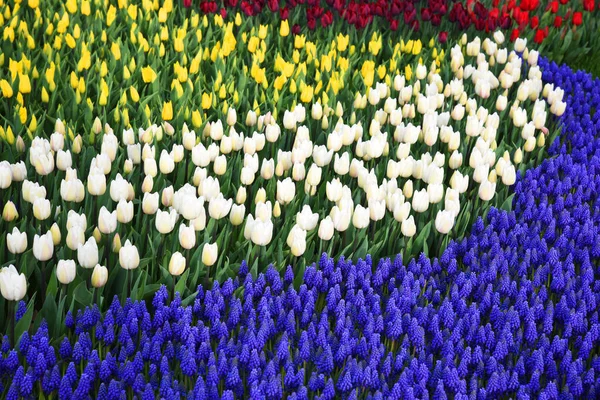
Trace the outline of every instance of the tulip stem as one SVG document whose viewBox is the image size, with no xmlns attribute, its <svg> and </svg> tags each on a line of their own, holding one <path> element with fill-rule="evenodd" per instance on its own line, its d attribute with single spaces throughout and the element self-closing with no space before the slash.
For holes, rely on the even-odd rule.
<svg viewBox="0 0 600 400">
<path fill-rule="evenodd" d="M 45 299 L 46 295 L 47 284 L 46 279 L 46 261 L 43 261 L 41 267 L 42 288 L 42 294 L 41 299 Z"/>
</svg>

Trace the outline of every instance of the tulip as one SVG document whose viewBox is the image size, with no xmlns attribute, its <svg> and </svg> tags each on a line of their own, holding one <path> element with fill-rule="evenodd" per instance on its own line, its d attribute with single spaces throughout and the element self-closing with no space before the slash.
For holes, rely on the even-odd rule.
<svg viewBox="0 0 600 400">
<path fill-rule="evenodd" d="M 24 273 L 19 274 L 15 267 L 12 264 L 7 267 L 3 267 L 0 271 L 0 290 L 2 297 L 8 301 L 19 301 L 25 297 L 27 289 L 27 283 Z"/>
<path fill-rule="evenodd" d="M 355 228 L 360 229 L 366 228 L 369 224 L 369 215 L 370 217 L 369 209 L 363 207 L 359 204 L 357 204 L 352 217 L 352 223 Z"/>
<path fill-rule="evenodd" d="M 60 230 L 57 223 L 53 223 L 53 224 L 50 229 L 51 234 L 52 232 L 52 237 L 54 246 L 56 246 L 60 244 L 62 236 Z"/>
<path fill-rule="evenodd" d="M 164 188 L 161 194 L 161 202 L 164 207 L 170 207 L 172 204 L 173 199 L 174 195 L 174 190 L 172 185 L 169 186 Z"/>
<path fill-rule="evenodd" d="M 227 161 L 225 155 L 221 155 L 216 158 L 213 167 L 213 169 L 216 175 L 224 175 L 226 171 L 227 167 Z"/>
<path fill-rule="evenodd" d="M 453 211 L 443 210 L 445 211 L 439 211 L 436 216 L 435 222 L 435 226 L 437 231 L 443 234 L 447 234 L 451 230 L 454 225 L 455 219 L 455 215 Z"/>
<path fill-rule="evenodd" d="M 77 255 L 78 263 L 84 268 L 93 268 L 98 262 L 99 257 L 98 252 L 98 248 L 97 243 L 93 237 L 91 237 L 82 245 L 80 244 L 77 249 Z"/>
<path fill-rule="evenodd" d="M 257 114 L 253 110 L 249 110 L 247 113 L 246 118 L 246 122 L 245 120 L 246 126 L 247 126 L 251 127 L 257 124 Z"/>
<path fill-rule="evenodd" d="M 174 276 L 179 276 L 184 272 L 186 265 L 186 260 L 180 252 L 176 252 L 172 254 L 169 264 L 169 273 Z"/>
<path fill-rule="evenodd" d="M 284 128 L 288 129 L 289 130 L 295 130 L 296 128 L 296 115 L 292 112 L 286 110 L 284 114 L 283 122 Z"/>
<path fill-rule="evenodd" d="M 481 183 L 479 187 L 478 194 L 479 198 L 484 201 L 488 201 L 492 199 L 495 193 L 496 182 L 493 183 L 486 179 Z"/>
<path fill-rule="evenodd" d="M 319 217 L 317 213 L 313 213 L 309 205 L 304 205 L 301 212 L 296 215 L 296 221 L 297 225 L 301 228 L 306 231 L 310 231 L 316 228 L 319 220 Z"/>
<path fill-rule="evenodd" d="M 385 215 L 385 200 L 382 200 L 378 201 L 373 198 L 370 198 L 368 202 L 368 208 L 370 216 L 371 221 L 378 221 L 382 219 Z"/>
<path fill-rule="evenodd" d="M 275 165 L 273 159 L 263 159 L 261 167 L 261 177 L 266 180 L 268 180 L 272 178 L 274 174 Z"/>
<path fill-rule="evenodd" d="M 6 241 L 9 252 L 13 254 L 21 254 L 26 250 L 27 246 L 27 236 L 26 232 L 20 232 L 17 227 L 13 227 L 12 233 L 7 233 L 7 239 Z"/>
<path fill-rule="evenodd" d="M 209 202 L 209 215 L 214 219 L 218 220 L 228 215 L 231 208 L 233 202 L 232 199 L 225 199 L 222 193 L 218 193 L 220 194 Z"/>
<path fill-rule="evenodd" d="M 56 166 L 59 170 L 64 171 L 68 170 L 73 165 L 73 161 L 71 157 L 71 153 L 69 150 L 65 151 L 59 150 L 56 154 Z"/>
<path fill-rule="evenodd" d="M 98 222 L 98 228 L 102 234 L 110 234 L 116 230 L 117 226 L 117 211 L 109 212 L 104 205 L 102 206 L 99 213 Z M 93 265 L 90 267 L 88 268 L 93 268 Z"/>
<path fill-rule="evenodd" d="M 338 178 L 334 178 L 331 182 L 327 182 L 326 185 L 326 195 L 329 200 L 333 202 L 337 202 L 341 198 L 342 194 L 342 188 L 343 186 Z"/>
<path fill-rule="evenodd" d="M 103 195 L 106 190 L 106 177 L 102 171 L 95 167 L 91 167 L 90 170 L 87 181 L 87 187 L 88 191 L 91 195 L 98 196 Z"/>
<path fill-rule="evenodd" d="M 36 235 L 34 236 L 33 251 L 35 258 L 40 261 L 46 261 L 52 258 L 54 251 L 54 245 L 52 236 L 52 232 L 49 230 L 44 234 L 40 236 Z"/>
<path fill-rule="evenodd" d="M 293 181 L 289 177 L 281 181 L 277 181 L 277 189 L 276 198 L 279 203 L 286 205 L 292 201 L 295 195 L 295 185 Z"/>
<path fill-rule="evenodd" d="M 306 181 L 309 185 L 313 186 L 317 186 L 320 182 L 322 173 L 322 169 L 315 164 L 312 164 L 310 168 L 309 169 L 306 179 Z"/>
<path fill-rule="evenodd" d="M 143 197 L 142 204 L 142 209 L 144 214 L 151 215 L 155 214 L 157 212 L 159 205 L 159 193 L 151 193 L 145 192 Z"/>
<path fill-rule="evenodd" d="M 244 228 L 244 236 L 247 240 L 251 240 L 255 245 L 265 246 L 271 242 L 272 238 L 273 228 L 273 224 L 270 219 L 262 220 L 260 218 L 256 219 L 250 214 L 246 220 L 246 224 Z"/>
<path fill-rule="evenodd" d="M 322 219 L 319 225 L 318 234 L 319 238 L 323 240 L 328 241 L 333 237 L 334 231 L 334 225 L 332 220 L 330 216 L 325 217 L 327 218 Z"/>
<path fill-rule="evenodd" d="M 140 259 L 138 250 L 136 246 L 132 244 L 128 239 L 119 251 L 119 263 L 123 269 L 129 270 L 136 269 L 139 265 Z"/>
<path fill-rule="evenodd" d="M 502 181 L 504 185 L 509 186 L 513 185 L 515 183 L 516 179 L 516 173 L 515 166 L 513 165 L 509 165 L 504 167 L 502 175 Z"/>
<path fill-rule="evenodd" d="M 12 181 L 12 172 L 10 163 L 6 161 L 2 161 L 1 163 L 0 161 L 0 189 L 5 189 L 9 187 L 11 185 Z"/>
<path fill-rule="evenodd" d="M 155 226 L 158 231 L 162 234 L 166 234 L 170 233 L 173 229 L 177 218 L 177 213 L 173 208 L 169 211 L 171 212 L 167 211 L 158 210 L 156 214 L 155 222 Z"/>
<path fill-rule="evenodd" d="M 412 201 L 412 208 L 415 212 L 419 213 L 424 212 L 429 208 L 430 198 L 429 194 L 426 188 L 421 190 L 417 191 L 413 194 Z"/>
<path fill-rule="evenodd" d="M 51 209 L 50 201 L 46 199 L 40 198 L 36 198 L 33 204 L 33 213 L 35 218 L 39 220 L 43 220 L 47 219 L 50 215 Z"/>
<path fill-rule="evenodd" d="M 173 157 L 172 156 L 167 150 L 163 149 L 160 156 L 159 163 L 159 167 L 160 171 L 163 175 L 167 175 L 174 171 L 175 166 L 175 162 Z"/>
<path fill-rule="evenodd" d="M 406 219 L 402 222 L 401 227 L 402 234 L 406 237 L 411 237 L 415 235 L 416 231 L 416 226 L 414 221 L 414 217 L 412 215 Z"/>
<path fill-rule="evenodd" d="M 12 177 L 12 181 L 16 182 L 20 182 L 24 181 L 27 177 L 27 171 L 25 163 L 23 161 L 19 161 L 19 162 L 10 165 Z"/>
<path fill-rule="evenodd" d="M 67 285 L 72 282 L 75 278 L 76 274 L 76 266 L 74 260 L 59 260 L 57 266 L 56 274 L 57 278 L 61 284 Z"/>
<path fill-rule="evenodd" d="M 99 288 L 103 287 L 106 283 L 108 279 L 108 269 L 105 267 L 98 264 L 96 265 L 95 265 L 92 273 L 91 280 L 92 286 L 95 288 Z"/>
<path fill-rule="evenodd" d="M 117 212 L 117 220 L 122 223 L 129 223 L 133 219 L 134 213 L 133 206 L 133 202 L 122 199 L 117 205 L 116 214 Z M 156 196 L 156 202 L 158 202 L 158 196 Z"/>
<path fill-rule="evenodd" d="M 299 225 L 294 225 L 288 234 L 286 243 L 290 248 L 293 255 L 297 257 L 301 256 L 306 250 L 306 231 L 302 229 Z"/>
<path fill-rule="evenodd" d="M 203 248 L 202 255 L 202 261 L 204 265 L 209 267 L 215 264 L 216 261 L 218 256 L 218 248 L 217 243 L 213 243 L 213 244 L 206 243 Z"/>
<path fill-rule="evenodd" d="M 18 218 L 19 216 L 15 205 L 11 200 L 7 201 L 3 209 L 2 216 L 3 219 L 7 222 L 11 222 Z"/>
<path fill-rule="evenodd" d="M 183 248 L 188 250 L 194 247 L 196 243 L 196 234 L 194 229 L 190 223 L 189 227 L 182 223 L 179 228 L 178 237 L 179 235 L 179 240 L 180 244 Z"/>
</svg>

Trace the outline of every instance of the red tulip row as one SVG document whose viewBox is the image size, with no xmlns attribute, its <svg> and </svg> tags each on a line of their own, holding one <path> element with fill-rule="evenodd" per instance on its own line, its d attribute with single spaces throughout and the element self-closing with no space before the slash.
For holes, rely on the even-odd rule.
<svg viewBox="0 0 600 400">
<path fill-rule="evenodd" d="M 453 23 L 463 30 L 472 27 L 479 31 L 493 32 L 497 29 L 511 30 L 511 40 L 531 34 L 537 43 L 542 43 L 552 30 L 557 30 L 566 27 L 577 27 L 583 23 L 584 13 L 593 13 L 596 9 L 595 0 L 564 0 L 545 2 L 538 0 L 493 0 L 485 4 L 477 0 L 456 1 L 448 0 L 249 0 L 182 0 L 185 7 L 197 7 L 205 14 L 219 13 L 224 17 L 231 12 L 241 12 L 248 16 L 253 16 L 267 12 L 278 14 L 281 19 L 289 19 L 291 13 L 296 13 L 301 17 L 301 21 L 293 26 L 292 31 L 298 34 L 301 30 L 301 24 L 306 24 L 312 31 L 318 27 L 327 27 L 339 18 L 359 29 L 364 28 L 377 18 L 386 21 L 393 32 L 404 24 L 417 32 L 423 23 L 435 27 L 449 28 Z"/>
</svg>

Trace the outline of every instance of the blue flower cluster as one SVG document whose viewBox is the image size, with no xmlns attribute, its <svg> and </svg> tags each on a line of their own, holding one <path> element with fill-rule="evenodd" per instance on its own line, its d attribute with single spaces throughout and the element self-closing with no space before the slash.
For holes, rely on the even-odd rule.
<svg viewBox="0 0 600 400">
<path fill-rule="evenodd" d="M 400 257 L 373 262 L 369 257 L 356 263 L 323 255 L 318 263 L 306 269 L 300 286 L 294 286 L 294 273 L 289 266 L 283 277 L 273 268 L 253 279 L 244 263 L 238 276 L 204 291 L 201 286 L 192 305 L 184 306 L 177 295 L 171 302 L 166 287 L 158 290 L 151 305 L 129 301 L 122 306 L 116 298 L 104 315 L 95 307 L 67 317 L 68 334 L 58 345 L 52 345 L 45 324 L 33 335 L 24 334 L 17 349 L 11 349 L 5 337 L 0 346 L 0 391 L 6 399 L 31 398 L 52 393 L 60 399 L 182 398 L 323 399 L 345 398 L 388 399 L 434 398 L 479 399 L 507 397 L 519 399 L 600 398 L 600 140 L 597 136 L 600 124 L 600 80 L 592 81 L 591 76 L 541 60 L 544 80 L 564 88 L 568 105 L 561 120 L 564 132 L 550 147 L 551 157 L 519 179 L 515 187 L 514 212 L 491 209 L 486 223 L 479 218 L 468 238 L 450 244 L 440 259 L 430 259 L 423 255 L 406 263 Z"/>
</svg>

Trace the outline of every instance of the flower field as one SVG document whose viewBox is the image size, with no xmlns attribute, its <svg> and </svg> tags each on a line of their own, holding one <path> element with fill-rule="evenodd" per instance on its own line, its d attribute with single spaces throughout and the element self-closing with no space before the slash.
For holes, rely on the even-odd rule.
<svg viewBox="0 0 600 400">
<path fill-rule="evenodd" d="M 599 326 L 600 275 L 600 141 L 597 137 L 600 80 L 557 63 L 570 58 L 567 49 L 574 46 L 582 57 L 590 54 L 598 27 L 595 2 L 474 2 L 210 1 L 129 1 L 0 2 L 0 207 L 2 211 L 0 245 L 0 397 L 12 399 L 303 398 L 596 398 L 600 389 Z"/>
</svg>

